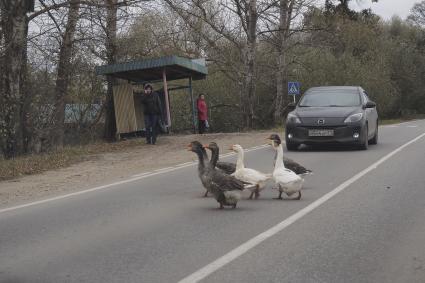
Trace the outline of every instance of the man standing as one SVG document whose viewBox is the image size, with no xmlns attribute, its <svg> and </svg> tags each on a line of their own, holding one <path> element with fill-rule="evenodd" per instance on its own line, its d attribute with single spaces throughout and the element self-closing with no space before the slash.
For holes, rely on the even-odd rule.
<svg viewBox="0 0 425 283">
<path fill-rule="evenodd" d="M 144 106 L 144 117 L 146 132 L 146 139 L 148 144 L 156 144 L 157 134 L 158 122 L 162 115 L 162 104 L 158 94 L 159 93 L 153 92 L 153 88 L 151 84 L 146 84 L 144 87 L 144 95 L 142 95 L 141 102 Z"/>
<path fill-rule="evenodd" d="M 208 114 L 207 105 L 205 101 L 205 97 L 204 94 L 200 94 L 197 100 L 198 120 L 198 126 L 199 134 L 203 134 L 204 133 L 207 126 Z"/>
</svg>

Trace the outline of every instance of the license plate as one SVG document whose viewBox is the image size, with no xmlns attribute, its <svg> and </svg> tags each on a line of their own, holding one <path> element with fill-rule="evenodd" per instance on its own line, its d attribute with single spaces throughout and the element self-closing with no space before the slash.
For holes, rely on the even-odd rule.
<svg viewBox="0 0 425 283">
<path fill-rule="evenodd" d="M 330 136 L 334 136 L 334 130 L 319 130 L 315 129 L 313 130 L 309 130 L 309 136 L 319 137 Z"/>
</svg>

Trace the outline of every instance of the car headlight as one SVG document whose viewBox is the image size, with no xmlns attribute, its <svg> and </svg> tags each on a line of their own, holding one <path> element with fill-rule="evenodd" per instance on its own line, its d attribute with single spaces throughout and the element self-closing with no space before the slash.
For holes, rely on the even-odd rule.
<svg viewBox="0 0 425 283">
<path fill-rule="evenodd" d="M 288 114 L 287 119 L 287 123 L 290 123 L 301 124 L 301 120 L 294 114 Z"/>
<path fill-rule="evenodd" d="M 351 123 L 360 121 L 363 117 L 363 113 L 357 113 L 352 115 L 351 115 L 347 117 L 344 121 L 344 123 Z"/>
</svg>

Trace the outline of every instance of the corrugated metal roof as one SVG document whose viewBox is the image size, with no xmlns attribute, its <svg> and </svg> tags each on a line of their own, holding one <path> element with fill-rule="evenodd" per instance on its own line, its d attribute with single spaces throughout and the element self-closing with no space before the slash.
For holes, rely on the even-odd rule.
<svg viewBox="0 0 425 283">
<path fill-rule="evenodd" d="M 167 81 L 191 77 L 195 80 L 204 79 L 208 73 L 207 67 L 199 63 L 201 61 L 175 56 L 168 56 L 159 58 L 139 60 L 125 63 L 120 63 L 96 67 L 96 74 L 101 75 L 110 75 L 122 79 L 133 81 L 153 81 L 162 79 L 162 72 L 165 67 L 167 75 Z"/>
</svg>

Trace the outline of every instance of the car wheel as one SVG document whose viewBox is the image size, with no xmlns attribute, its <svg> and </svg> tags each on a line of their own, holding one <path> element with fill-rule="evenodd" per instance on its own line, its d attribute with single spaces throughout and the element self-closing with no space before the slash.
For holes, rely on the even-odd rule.
<svg viewBox="0 0 425 283">
<path fill-rule="evenodd" d="M 360 145 L 359 148 L 362 150 L 367 150 L 368 148 L 368 143 L 369 145 L 368 140 L 369 142 L 368 135 L 368 127 L 367 124 L 364 130 L 363 137 L 364 135 L 363 141 Z"/>
<path fill-rule="evenodd" d="M 374 137 L 371 139 L 369 143 L 373 145 L 376 145 L 378 142 L 378 121 L 376 124 L 376 129 Z"/>
</svg>

